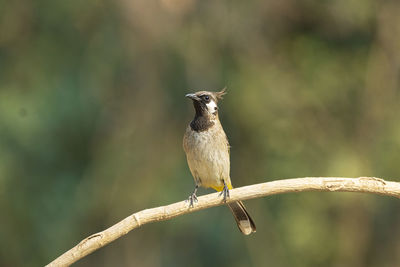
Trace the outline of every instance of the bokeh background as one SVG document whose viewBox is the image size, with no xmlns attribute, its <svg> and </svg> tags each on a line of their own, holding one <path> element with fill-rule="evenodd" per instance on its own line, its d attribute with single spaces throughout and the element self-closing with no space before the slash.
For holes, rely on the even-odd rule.
<svg viewBox="0 0 400 267">
<path fill-rule="evenodd" d="M 231 172 L 234 185 L 239 186 L 285 178 L 311 176 L 375 176 L 399 182 L 400 160 L 400 2 L 365 0 L 296 1 L 290 0 L 274 1 L 126 0 L 108 1 L 0 0 L 0 266 L 40 266 L 49 262 L 90 234 L 103 230 L 136 211 L 183 200 L 190 194 L 194 185 L 182 148 L 182 137 L 186 126 L 193 116 L 192 104 L 183 95 L 198 90 L 219 90 L 227 85 L 229 93 L 221 103 L 221 119 L 231 144 Z M 77 266 L 397 266 L 400 261 L 400 201 L 393 198 L 352 193 L 303 193 L 274 196 L 245 202 L 258 227 L 256 234 L 246 237 L 240 234 L 227 207 L 218 207 L 142 227 L 78 262 Z M 201 189 L 200 194 L 211 192 Z"/>
</svg>

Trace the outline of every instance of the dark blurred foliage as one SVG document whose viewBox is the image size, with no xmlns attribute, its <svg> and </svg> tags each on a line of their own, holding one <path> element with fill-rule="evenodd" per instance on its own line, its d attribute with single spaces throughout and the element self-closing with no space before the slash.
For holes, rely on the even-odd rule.
<svg viewBox="0 0 400 267">
<path fill-rule="evenodd" d="M 136 211 L 183 200 L 194 189 L 181 144 L 184 131 L 193 114 L 191 103 L 183 97 L 186 93 L 204 89 L 218 90 L 227 85 L 229 93 L 221 103 L 221 119 L 231 143 L 232 181 L 237 186 L 293 177 L 316 176 L 375 176 L 399 182 L 400 142 L 399 106 L 400 94 L 400 1 L 346 0 L 317 1 L 305 0 L 260 1 L 136 0 L 102 1 L 0 0 L 0 266 L 38 266 L 46 264 L 90 234 L 100 231 Z M 240 234 L 227 208 L 219 207 L 144 226 L 78 262 L 77 266 L 397 266 L 400 261 L 400 202 L 387 197 L 349 193 L 302 193 L 275 196 L 245 202 L 259 227 L 256 234 L 246 237 Z"/>
</svg>

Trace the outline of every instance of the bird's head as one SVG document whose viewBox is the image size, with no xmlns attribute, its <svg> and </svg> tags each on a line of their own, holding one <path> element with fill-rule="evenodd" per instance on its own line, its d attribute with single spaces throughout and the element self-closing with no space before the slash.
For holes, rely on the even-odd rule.
<svg viewBox="0 0 400 267">
<path fill-rule="evenodd" d="M 185 95 L 189 98 L 192 99 L 194 107 L 196 111 L 196 115 L 201 116 L 216 116 L 218 113 L 218 108 L 217 104 L 220 99 L 226 94 L 226 88 L 225 88 L 218 92 L 203 91 L 199 91 L 195 93 Z"/>
</svg>

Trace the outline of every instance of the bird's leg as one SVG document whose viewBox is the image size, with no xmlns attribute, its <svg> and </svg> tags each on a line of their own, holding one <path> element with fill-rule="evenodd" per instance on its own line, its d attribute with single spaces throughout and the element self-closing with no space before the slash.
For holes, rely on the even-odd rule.
<svg viewBox="0 0 400 267">
<path fill-rule="evenodd" d="M 223 195 L 223 201 L 226 202 L 226 199 L 230 197 L 229 193 L 229 189 L 225 182 L 226 181 L 223 181 L 224 185 L 223 189 L 219 195 L 219 196 Z"/>
<path fill-rule="evenodd" d="M 198 201 L 197 196 L 196 194 L 199 186 L 196 184 L 195 188 L 193 192 L 189 197 L 188 199 L 189 203 L 189 208 L 191 207 L 195 207 L 194 206 L 195 201 L 197 203 Z"/>
</svg>

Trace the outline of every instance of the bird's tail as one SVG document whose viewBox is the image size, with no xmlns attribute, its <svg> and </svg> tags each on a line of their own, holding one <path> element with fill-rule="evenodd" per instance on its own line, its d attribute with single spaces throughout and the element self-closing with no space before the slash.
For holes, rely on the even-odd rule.
<svg viewBox="0 0 400 267">
<path fill-rule="evenodd" d="M 252 232 L 256 232 L 256 228 L 255 224 L 250 216 L 247 211 L 245 207 L 241 201 L 237 201 L 237 202 L 228 203 L 228 205 L 235 219 L 239 229 L 243 234 L 248 235 L 252 233 Z"/>
</svg>

